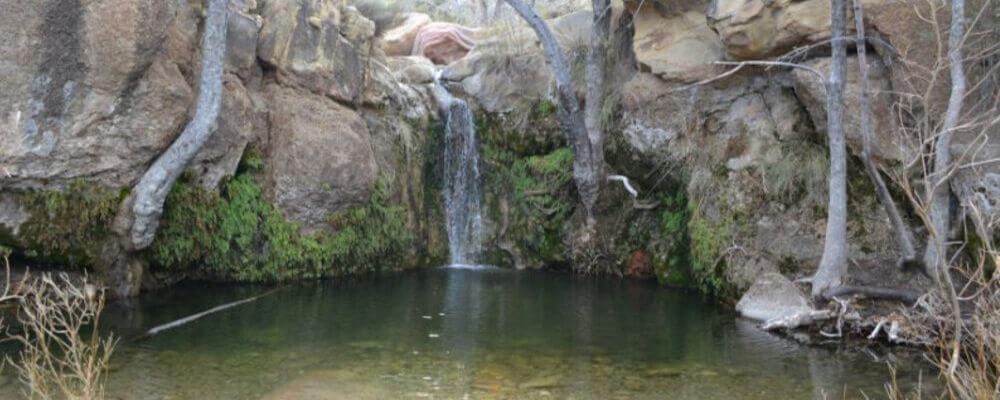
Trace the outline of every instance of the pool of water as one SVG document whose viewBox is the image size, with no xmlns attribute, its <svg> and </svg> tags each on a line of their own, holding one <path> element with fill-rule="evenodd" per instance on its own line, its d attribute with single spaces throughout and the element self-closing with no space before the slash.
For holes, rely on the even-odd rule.
<svg viewBox="0 0 1000 400">
<path fill-rule="evenodd" d="M 262 287 L 189 284 L 148 295 L 130 306 L 118 305 L 108 310 L 107 324 L 125 339 L 115 354 L 108 383 L 109 399 L 582 399 L 785 399 L 838 398 L 884 397 L 883 385 L 889 376 L 886 360 L 895 360 L 903 387 L 915 388 L 920 376 L 934 376 L 934 371 L 915 356 L 872 351 L 808 347 L 758 330 L 754 325 L 690 292 L 664 289 L 650 283 L 580 278 L 562 274 L 467 268 L 443 268 L 388 276 L 288 285 L 250 304 L 224 311 L 142 341 L 127 340 L 146 329 L 211 307 L 270 290 Z M 8 382 L 0 391 L 11 394 L 17 386 Z"/>
</svg>

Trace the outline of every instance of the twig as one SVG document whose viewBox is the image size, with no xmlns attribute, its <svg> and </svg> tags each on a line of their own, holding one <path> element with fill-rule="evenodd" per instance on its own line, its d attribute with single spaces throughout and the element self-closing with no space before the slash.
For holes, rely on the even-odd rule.
<svg viewBox="0 0 1000 400">
<path fill-rule="evenodd" d="M 814 68 L 805 65 L 787 62 L 777 61 L 764 61 L 743 61 L 739 62 L 723 61 L 717 61 L 713 64 L 721 65 L 740 66 L 744 66 L 748 65 L 753 66 L 775 66 L 793 68 L 798 68 L 809 72 L 822 81 L 825 79 L 824 75 Z"/>
</svg>

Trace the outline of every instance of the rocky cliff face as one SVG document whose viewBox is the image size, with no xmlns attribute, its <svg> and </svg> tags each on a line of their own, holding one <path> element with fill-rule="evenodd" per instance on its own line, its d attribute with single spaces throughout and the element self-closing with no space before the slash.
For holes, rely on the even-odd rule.
<svg viewBox="0 0 1000 400">
<path fill-rule="evenodd" d="M 729 294 L 744 290 L 765 273 L 808 275 L 819 259 L 824 229 L 827 166 L 823 83 L 809 71 L 776 67 L 746 67 L 736 71 L 722 62 L 781 58 L 826 74 L 829 6 L 825 0 L 706 0 L 628 2 L 614 14 L 613 95 L 607 153 L 610 171 L 630 177 L 641 195 L 634 201 L 617 182 L 608 182 L 597 208 L 603 249 L 580 248 L 574 239 L 582 221 L 571 177 L 572 156 L 555 121 L 551 75 L 533 34 L 527 28 L 438 31 L 416 46 L 421 29 L 435 25 L 428 16 L 409 15 L 379 39 L 375 24 L 344 0 L 232 0 L 223 105 L 218 129 L 169 199 L 160 236 L 146 255 L 150 286 L 188 275 L 226 279 L 259 280 L 307 277 L 376 269 L 391 257 L 412 266 L 443 255 L 436 116 L 426 87 L 439 67 L 450 90 L 474 101 L 481 138 L 491 262 L 520 267 L 564 266 L 579 271 L 658 276 L 663 281 Z M 24 259 L 99 269 L 96 253 L 120 202 L 146 167 L 171 143 L 191 116 L 198 71 L 201 2 L 185 0 L 29 0 L 3 6 L 0 26 L 0 80 L 0 244 L 15 247 Z M 900 119 L 902 110 L 938 113 L 944 95 L 918 107 L 900 93 L 942 93 L 919 74 L 932 66 L 934 42 L 911 3 L 864 0 L 874 58 L 870 62 L 876 121 L 875 157 L 891 173 L 912 162 L 921 146 Z M 895 252 L 888 223 L 856 159 L 850 160 L 850 257 L 862 262 L 892 259 Z M 1000 212 L 1000 164 L 983 162 L 960 170 L 952 184 L 959 210 L 975 207 L 991 217 Z M 573 64 L 578 93 L 582 91 L 582 63 L 589 38 L 590 12 L 579 10 L 549 21 Z M 970 163 L 1000 157 L 997 131 L 976 135 L 960 132 L 955 151 L 977 148 Z M 857 61 L 850 57 L 846 132 L 852 153 L 859 154 Z M 993 99 L 1000 77 L 976 88 L 976 98 Z M 972 74 L 997 73 L 986 64 L 969 67 Z M 438 66 L 418 54 L 438 54 Z"/>
<path fill-rule="evenodd" d="M 384 243 L 384 247 L 426 256 L 436 233 L 428 233 L 423 167 L 428 136 L 428 102 L 422 88 L 399 84 L 385 67 L 386 61 L 376 40 L 374 23 L 340 0 L 274 1 L 231 1 L 222 111 L 216 132 L 199 154 L 168 203 L 161 235 L 147 256 L 154 276 L 185 274 L 262 279 L 343 272 L 354 267 L 308 265 L 308 272 L 281 274 L 264 271 L 197 272 L 169 265 L 204 262 L 232 248 L 247 252 L 249 258 L 272 259 L 284 241 L 305 241 L 289 250 L 301 264 L 337 261 L 335 256 L 364 250 L 333 248 L 355 243 L 341 233 L 351 229 L 352 237 L 364 234 L 359 224 L 388 218 L 386 229 L 398 229 L 401 243 Z M 105 236 L 117 203 L 153 161 L 180 132 L 193 110 L 203 4 L 184 0 L 121 0 L 94 3 L 75 0 L 36 0 L 5 5 L 0 33 L 6 39 L 0 46 L 0 114 L 0 243 L 15 247 L 26 260 L 54 261 L 74 267 L 94 268 L 98 244 Z M 284 235 L 256 233 L 284 225 L 297 227 Z M 222 236 L 231 243 L 190 243 Z M 201 212 L 225 207 L 234 215 Z M 419 265 L 421 257 L 411 257 L 408 265 Z M 314 240 L 321 249 L 310 249 L 307 240 Z"/>
<path fill-rule="evenodd" d="M 805 277 L 813 271 L 822 253 L 828 168 L 825 132 L 825 90 L 820 76 L 801 68 L 745 67 L 735 72 L 729 63 L 747 60 L 776 60 L 800 64 L 824 75 L 829 72 L 829 3 L 824 1 L 719 0 L 676 2 L 626 2 L 626 10 L 618 10 L 616 33 L 628 51 L 613 55 L 616 103 L 607 152 L 611 171 L 630 176 L 642 195 L 634 203 L 615 182 L 605 186 L 601 220 L 613 273 L 642 270 L 647 259 L 657 276 L 667 281 L 698 285 L 710 291 L 732 294 L 746 290 L 757 278 L 770 271 Z M 447 67 L 443 76 L 479 104 L 487 131 L 483 136 L 491 171 L 503 188 L 492 190 L 494 248 L 500 261 L 523 267 L 565 263 L 585 272 L 588 253 L 574 249 L 574 232 L 579 222 L 574 192 L 567 178 L 544 172 L 566 146 L 551 117 L 552 79 L 530 31 L 525 28 L 486 38 L 465 58 Z M 915 3 L 865 0 L 867 28 L 878 56 L 870 61 L 875 121 L 874 156 L 883 168 L 893 174 L 916 159 L 920 146 L 903 107 L 907 95 L 927 90 L 921 67 L 933 62 L 932 39 Z M 861 149 L 858 96 L 861 90 L 856 58 L 849 57 L 846 130 L 850 152 L 850 257 L 859 262 L 890 263 L 897 253 L 889 225 L 857 158 Z M 1000 167 L 979 165 L 962 173 L 976 176 L 973 190 L 964 176 L 952 181 L 957 205 L 974 204 L 994 216 L 997 188 L 991 184 Z M 571 59 L 585 48 L 589 12 L 549 21 Z M 964 143 L 981 140 L 977 160 L 994 159 L 1000 134 L 995 128 L 967 134 Z M 939 107 L 947 96 L 928 96 L 926 107 Z M 996 92 L 979 90 L 977 98 L 994 99 Z"/>
</svg>

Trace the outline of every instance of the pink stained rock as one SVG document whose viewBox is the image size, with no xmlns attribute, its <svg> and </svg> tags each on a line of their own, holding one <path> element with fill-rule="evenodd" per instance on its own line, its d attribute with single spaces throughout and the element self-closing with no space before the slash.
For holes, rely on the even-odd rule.
<svg viewBox="0 0 1000 400">
<path fill-rule="evenodd" d="M 415 38 L 411 54 L 424 56 L 436 64 L 445 65 L 462 58 L 475 46 L 478 30 L 451 23 L 439 22 L 432 22 L 421 27 Z"/>
</svg>

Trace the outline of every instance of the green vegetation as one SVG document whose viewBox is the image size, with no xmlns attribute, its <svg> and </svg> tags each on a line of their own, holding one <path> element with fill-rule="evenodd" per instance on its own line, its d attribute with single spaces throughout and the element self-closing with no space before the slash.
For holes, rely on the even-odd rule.
<svg viewBox="0 0 1000 400">
<path fill-rule="evenodd" d="M 765 193 L 771 198 L 782 202 L 787 205 L 794 204 L 803 199 L 816 210 L 825 210 L 826 204 L 828 166 L 828 156 L 823 146 L 804 140 L 789 141 L 782 144 L 782 157 L 774 163 L 769 163 L 761 168 L 761 172 Z"/>
<path fill-rule="evenodd" d="M 42 260 L 63 263 L 70 267 L 83 267 L 93 265 L 97 260 L 103 241 L 111 234 L 110 228 L 120 204 L 127 194 L 124 190 L 114 190 L 87 183 L 82 180 L 75 180 L 63 191 L 39 191 L 26 194 L 24 202 L 31 217 L 21 228 L 20 235 L 26 243 L 25 256 Z"/>
<path fill-rule="evenodd" d="M 723 215 L 717 220 L 711 220 L 704 215 L 697 205 L 691 204 L 689 208 L 690 218 L 688 225 L 691 247 L 691 263 L 696 281 L 700 290 L 706 294 L 723 295 L 728 291 L 724 271 L 726 266 L 724 254 L 727 244 L 731 242 L 735 235 L 735 228 L 737 224 L 736 216 L 732 214 Z"/>
<path fill-rule="evenodd" d="M 690 261 L 691 263 L 689 228 L 690 213 L 688 209 L 686 196 L 683 190 L 678 190 L 671 194 L 663 195 L 660 202 L 659 222 L 660 234 L 657 243 L 654 262 L 654 269 L 659 283 L 675 286 L 687 286 L 691 284 Z"/>
<path fill-rule="evenodd" d="M 487 175 L 487 189 L 493 191 L 492 197 L 497 198 L 508 194 L 511 202 L 508 215 L 506 236 L 515 240 L 517 246 L 533 259 L 546 263 L 562 261 L 563 255 L 562 237 L 566 222 L 573 211 L 575 203 L 572 198 L 572 169 L 573 157 L 570 149 L 564 147 L 544 155 L 523 157 L 508 151 L 485 147 L 484 156 L 491 167 Z M 495 220 L 499 221 L 503 218 L 494 201 L 492 205 Z"/>
<path fill-rule="evenodd" d="M 160 268 L 188 270 L 214 278 L 248 281 L 271 281 L 383 270 L 381 261 L 401 257 L 411 244 L 414 236 L 407 228 L 405 208 L 389 203 L 389 187 L 384 179 L 379 181 L 367 205 L 338 213 L 330 217 L 331 232 L 307 236 L 299 234 L 299 226 L 286 220 L 282 214 L 263 198 L 262 190 L 251 173 L 258 164 L 250 153 L 242 165 L 245 170 L 224 184 L 221 193 L 209 192 L 181 180 L 169 195 L 159 234 L 150 251 L 151 260 Z"/>
</svg>

